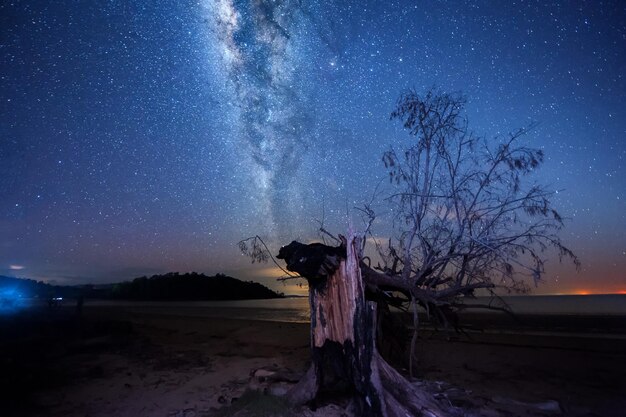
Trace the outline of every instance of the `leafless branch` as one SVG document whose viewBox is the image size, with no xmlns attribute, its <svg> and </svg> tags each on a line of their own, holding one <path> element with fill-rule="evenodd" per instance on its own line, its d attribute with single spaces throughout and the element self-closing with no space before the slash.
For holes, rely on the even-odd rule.
<svg viewBox="0 0 626 417">
<path fill-rule="evenodd" d="M 285 274 L 287 279 L 292 279 L 299 278 L 300 276 L 289 271 L 282 267 L 277 261 L 261 237 L 257 235 L 249 237 L 238 242 L 238 246 L 243 255 L 251 257 L 252 263 L 259 262 L 266 263 L 270 260 Z"/>
<path fill-rule="evenodd" d="M 421 302 L 445 303 L 464 295 L 471 295 L 476 290 L 491 290 L 504 287 L 513 290 L 527 290 L 523 278 L 530 275 L 537 283 L 544 273 L 544 253 L 551 248 L 555 249 L 561 258 L 570 258 L 578 268 L 579 261 L 573 252 L 562 244 L 557 232 L 563 227 L 563 217 L 550 205 L 553 192 L 537 184 L 527 185 L 527 176 L 539 168 L 543 160 L 543 152 L 521 144 L 522 138 L 537 127 L 536 122 L 512 132 L 495 144 L 472 133 L 464 116 L 465 97 L 457 93 L 447 94 L 431 90 L 422 96 L 411 90 L 401 96 L 391 118 L 400 120 L 406 129 L 415 139 L 413 145 L 401 151 L 394 149 L 384 152 L 383 159 L 393 189 L 384 200 L 393 206 L 393 225 L 398 237 L 397 242 L 388 241 L 386 249 L 378 240 L 374 241 L 382 263 L 366 275 L 383 288 L 396 289 Z M 371 219 L 376 215 L 364 209 L 364 214 Z"/>
</svg>

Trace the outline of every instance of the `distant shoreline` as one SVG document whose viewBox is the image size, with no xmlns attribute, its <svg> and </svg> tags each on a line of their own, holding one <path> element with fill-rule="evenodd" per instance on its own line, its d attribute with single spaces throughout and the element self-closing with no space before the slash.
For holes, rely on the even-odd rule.
<svg viewBox="0 0 626 417">
<path fill-rule="evenodd" d="M 459 313 L 459 322 L 461 330 L 457 332 L 452 328 L 447 330 L 441 324 L 430 323 L 426 316 L 422 315 L 420 321 L 424 330 L 454 336 L 465 332 L 471 337 L 482 337 L 490 334 L 503 335 L 519 335 L 549 337 L 554 336 L 562 337 L 566 336 L 602 339 L 626 339 L 626 314 L 604 314 L 600 313 L 570 314 L 535 312 L 511 315 L 501 312 L 472 310 Z M 282 298 L 282 299 L 219 301 L 156 301 L 86 300 L 83 309 L 85 313 L 98 311 L 105 315 L 120 312 L 126 314 L 176 318 L 183 317 L 192 317 L 196 319 L 225 319 L 266 322 L 310 324 L 307 298 Z M 26 315 L 52 314 L 69 317 L 75 313 L 75 302 L 69 300 L 61 306 L 52 310 L 40 299 L 37 304 L 22 310 Z M 403 320 L 409 328 L 412 324 L 411 317 L 404 316 Z"/>
</svg>

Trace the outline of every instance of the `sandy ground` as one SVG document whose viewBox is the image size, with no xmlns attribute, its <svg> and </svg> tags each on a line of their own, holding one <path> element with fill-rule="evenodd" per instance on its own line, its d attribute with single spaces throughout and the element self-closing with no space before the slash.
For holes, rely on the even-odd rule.
<svg viewBox="0 0 626 417">
<path fill-rule="evenodd" d="M 315 411 L 308 408 L 290 410 L 280 401 L 263 393 L 283 394 L 290 384 L 271 382 L 273 376 L 281 375 L 282 379 L 296 381 L 308 367 L 308 324 L 268 322 L 132 313 L 120 308 L 85 308 L 82 319 L 62 312 L 1 320 L 0 352 L 2 356 L 0 383 L 2 416 L 130 416 L 183 417 L 291 415 L 326 416 L 351 415 L 346 403 L 318 404 Z M 622 335 L 586 337 L 506 334 L 474 332 L 471 340 L 455 335 L 450 342 L 446 333 L 422 331 L 418 351 L 418 377 L 440 393 L 449 394 L 455 405 L 469 410 L 471 415 L 500 416 L 623 416 L 626 409 L 626 340 Z"/>
</svg>

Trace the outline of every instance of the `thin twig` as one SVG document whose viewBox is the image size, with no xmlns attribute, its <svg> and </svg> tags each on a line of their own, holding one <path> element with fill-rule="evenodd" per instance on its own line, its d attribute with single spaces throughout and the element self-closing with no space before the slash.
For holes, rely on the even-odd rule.
<svg viewBox="0 0 626 417">
<path fill-rule="evenodd" d="M 410 351 L 409 366 L 410 377 L 413 378 L 413 360 L 415 357 L 415 348 L 417 340 L 418 334 L 419 319 L 418 314 L 416 301 L 414 296 L 411 296 L 411 303 L 413 310 L 413 333 L 411 341 Z"/>
<path fill-rule="evenodd" d="M 241 248 L 241 244 L 251 240 L 254 242 L 259 241 L 263 246 L 267 254 L 274 264 L 283 272 L 290 277 L 299 278 L 300 276 L 288 271 L 280 265 L 274 257 L 269 249 L 261 237 L 257 235 L 242 240 L 238 243 Z M 254 245 L 256 243 L 253 243 L 253 247 Z M 246 254 L 249 255 L 251 254 Z"/>
<path fill-rule="evenodd" d="M 281 277 L 277 278 L 277 281 L 279 281 L 283 282 L 288 280 L 297 279 L 305 278 L 300 275 L 298 274 L 299 275 L 294 275 Z"/>
<path fill-rule="evenodd" d="M 323 223 L 320 223 L 320 226 L 318 230 L 320 233 L 328 236 L 339 244 L 341 244 L 341 240 L 329 232 L 324 228 Z"/>
</svg>

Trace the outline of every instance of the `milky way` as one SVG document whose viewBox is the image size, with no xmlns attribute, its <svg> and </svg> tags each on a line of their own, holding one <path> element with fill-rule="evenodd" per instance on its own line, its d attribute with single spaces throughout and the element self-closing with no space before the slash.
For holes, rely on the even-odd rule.
<svg viewBox="0 0 626 417">
<path fill-rule="evenodd" d="M 0 273 L 67 283 L 108 282 L 167 271 L 221 272 L 270 283 L 268 266 L 253 265 L 237 251 L 237 240 L 256 234 L 264 236 L 273 249 L 294 239 L 316 239 L 319 219 L 332 231 L 341 233 L 349 222 L 359 223 L 354 207 L 370 200 L 374 189 L 386 174 L 380 158 L 385 149 L 410 145 L 412 139 L 388 118 L 400 93 L 412 87 L 420 92 L 434 85 L 444 91 L 461 91 L 468 96 L 467 115 L 476 134 L 494 138 L 539 121 L 526 143 L 545 151 L 545 166 L 532 178 L 557 191 L 553 202 L 568 219 L 562 238 L 580 257 L 584 267 L 579 273 L 550 259 L 543 292 L 626 291 L 626 32 L 626 6 L 621 1 L 512 1 L 505 4 L 481 0 L 458 2 L 371 1 L 217 0 L 162 2 L 1 2 L 0 12 Z M 378 214 L 375 234 L 389 235 L 389 208 L 381 197 L 374 204 Z"/>
<path fill-rule="evenodd" d="M 299 1 L 274 2 L 270 1 L 234 2 L 230 0 L 208 1 L 207 7 L 215 48 L 222 60 L 215 63 L 214 71 L 225 74 L 232 91 L 226 90 L 226 95 L 231 94 L 230 100 L 236 103 L 241 152 L 240 156 L 250 168 L 255 188 L 248 192 L 258 193 L 259 217 L 265 220 L 260 227 L 274 237 L 279 229 L 284 233 L 292 232 L 294 224 L 285 219 L 298 220 L 295 209 L 299 203 L 299 192 L 301 185 L 298 181 L 298 170 L 311 138 L 311 121 L 312 113 L 308 106 L 307 76 L 310 71 L 305 64 L 313 59 L 307 56 L 303 39 L 308 24 Z"/>
</svg>

